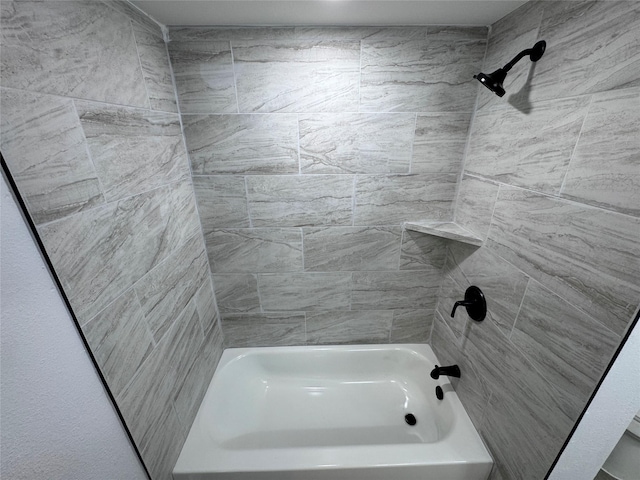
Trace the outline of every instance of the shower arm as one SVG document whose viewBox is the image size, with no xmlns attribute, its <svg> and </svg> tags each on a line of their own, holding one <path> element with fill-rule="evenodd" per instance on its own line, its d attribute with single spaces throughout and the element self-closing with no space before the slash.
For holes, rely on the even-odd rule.
<svg viewBox="0 0 640 480">
<path fill-rule="evenodd" d="M 534 52 L 534 51 L 533 47 L 522 51 L 502 68 L 502 69 L 505 73 L 507 72 L 524 57 L 524 56 L 529 55 Z"/>
</svg>

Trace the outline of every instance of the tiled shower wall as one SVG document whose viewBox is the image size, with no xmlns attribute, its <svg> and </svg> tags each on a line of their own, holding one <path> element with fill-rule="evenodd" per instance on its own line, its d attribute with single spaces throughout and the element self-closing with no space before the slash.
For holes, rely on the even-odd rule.
<svg viewBox="0 0 640 480">
<path fill-rule="evenodd" d="M 439 298 L 431 345 L 443 362 L 458 362 L 464 375 L 455 388 L 498 462 L 491 479 L 543 479 L 638 309 L 640 294 L 640 8 L 639 2 L 567 2 L 530 2 L 492 26 L 483 72 L 493 71 L 539 39 L 547 40 L 547 51 L 536 65 L 525 59 L 510 72 L 505 83 L 507 94 L 501 99 L 482 89 L 470 133 L 460 192 L 455 212 L 456 220 L 486 239 L 482 248 L 451 244 L 446 259 L 445 278 Z M 452 320 L 451 307 L 470 284 L 480 285 L 487 297 L 489 315 L 483 323 L 474 323 L 460 309 Z"/>
<path fill-rule="evenodd" d="M 171 478 L 170 473 L 223 347 L 210 275 L 177 108 L 167 50 L 160 27 L 123 2 L 71 1 L 23 2 L 1 2 L 2 41 L 1 69 L 1 151 L 19 188 L 92 351 L 123 414 L 153 479 Z"/>
<path fill-rule="evenodd" d="M 480 68 L 486 49 L 487 28 L 422 27 L 418 28 L 171 28 L 169 46 L 197 199 L 227 346 L 258 346 L 292 344 L 425 342 L 429 338 L 446 249 L 444 240 L 401 230 L 404 220 L 452 219 L 452 205 L 478 85 L 471 77 Z"/>
</svg>

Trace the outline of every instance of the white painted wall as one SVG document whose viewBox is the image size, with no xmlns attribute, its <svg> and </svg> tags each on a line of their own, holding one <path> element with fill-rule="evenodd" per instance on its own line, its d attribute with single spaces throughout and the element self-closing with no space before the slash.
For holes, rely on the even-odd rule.
<svg viewBox="0 0 640 480">
<path fill-rule="evenodd" d="M 143 480 L 147 477 L 128 439 L 69 315 L 3 177 L 0 195 L 1 220 L 0 251 L 0 443 L 0 477 L 9 480 Z"/>
<path fill-rule="evenodd" d="M 601 386 L 550 476 L 548 480 L 582 480 L 593 479 L 613 449 L 640 407 L 640 327 L 636 325 Z"/>
</svg>

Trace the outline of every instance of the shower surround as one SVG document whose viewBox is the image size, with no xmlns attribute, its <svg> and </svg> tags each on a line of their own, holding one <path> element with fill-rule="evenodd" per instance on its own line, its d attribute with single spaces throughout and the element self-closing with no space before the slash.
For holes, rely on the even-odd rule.
<svg viewBox="0 0 640 480">
<path fill-rule="evenodd" d="M 1 148 L 94 355 L 153 479 L 169 478 L 201 398 L 225 345 L 237 346 L 430 341 L 442 363 L 460 363 L 464 375 L 455 388 L 498 463 L 491 479 L 542 479 L 638 307 L 639 284 L 638 132 L 640 13 L 636 2 L 531 2 L 488 29 L 449 27 L 362 28 L 171 28 L 168 52 L 161 28 L 126 2 L 72 1 L 2 2 Z M 504 99 L 494 97 L 472 79 L 473 74 L 499 65 L 540 38 L 548 42 L 546 55 L 531 68 L 521 61 L 508 75 Z M 402 222 L 453 218 L 486 240 L 480 249 L 401 229 Z M 478 284 L 488 297 L 489 318 L 479 325 L 468 322 L 463 311 L 449 319 L 451 308 L 469 284 Z"/>
<path fill-rule="evenodd" d="M 487 28 L 417 27 L 403 28 L 171 28 L 169 46 L 193 179 L 227 347 L 315 344 L 428 341 L 445 254 L 445 240 L 402 230 L 403 221 L 428 219 L 449 220 L 477 87 L 469 79 L 482 63 L 486 47 Z"/>
<path fill-rule="evenodd" d="M 479 90 L 455 212 L 455 220 L 486 240 L 481 249 L 451 242 L 448 250 L 431 343 L 440 361 L 459 364 L 464 378 L 453 382 L 465 407 L 493 453 L 497 466 L 491 479 L 543 479 L 639 308 L 640 293 L 640 28 L 639 2 L 567 2 L 529 2 L 492 26 L 483 71 L 492 71 L 538 40 L 547 40 L 547 51 L 537 63 L 521 62 L 510 71 L 505 83 L 506 95 L 501 99 L 483 87 Z M 458 312 L 454 319 L 448 314 L 461 293 L 472 283 L 481 287 L 487 298 L 488 318 L 479 325 Z"/>
</svg>

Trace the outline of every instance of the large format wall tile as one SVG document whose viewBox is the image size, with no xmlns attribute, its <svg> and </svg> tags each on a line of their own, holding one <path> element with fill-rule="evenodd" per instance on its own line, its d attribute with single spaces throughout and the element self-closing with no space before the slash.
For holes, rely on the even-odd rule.
<svg viewBox="0 0 640 480">
<path fill-rule="evenodd" d="M 445 269 L 461 288 L 454 292 L 443 292 L 438 308 L 443 317 L 448 320 L 455 301 L 463 299 L 464 293 L 469 286 L 474 285 L 478 286 L 486 296 L 487 306 L 487 320 L 493 321 L 501 330 L 505 336 L 509 336 L 511 332 L 528 284 L 529 277 L 512 265 L 485 248 L 480 249 L 460 243 L 451 243 Z M 455 315 L 459 318 L 469 318 L 464 309 L 459 309 Z"/>
<path fill-rule="evenodd" d="M 202 238 L 198 231 L 198 233 L 135 284 L 134 288 L 154 339 L 157 343 L 171 326 L 177 317 L 184 309 L 194 296 L 209 274 Z"/>
<path fill-rule="evenodd" d="M 104 308 L 122 292 L 170 254 L 179 245 L 199 231 L 195 209 L 195 203 L 189 183 L 180 182 L 95 209 L 77 214 L 39 228 L 39 232 L 77 316 L 81 322 L 85 322 Z"/>
<path fill-rule="evenodd" d="M 225 334 L 225 344 L 229 347 L 281 346 L 305 344 L 306 339 L 305 332 L 305 316 L 303 312 L 289 312 L 285 313 L 247 314 L 225 314 L 222 318 L 222 323 Z"/>
<path fill-rule="evenodd" d="M 350 308 L 351 296 L 351 273 L 307 273 L 269 274 L 259 275 L 258 280 L 259 291 L 263 309 L 270 312 L 286 311 L 346 310 Z"/>
<path fill-rule="evenodd" d="M 384 309 L 401 309 L 405 308 L 416 309 L 429 309 L 435 307 L 436 298 L 440 282 L 440 275 L 438 270 L 432 271 L 409 271 L 387 272 L 353 272 L 351 308 L 355 310 Z"/>
<path fill-rule="evenodd" d="M 298 228 L 258 228 L 254 229 L 216 229 L 207 234 L 205 238 L 212 272 L 217 273 L 254 273 L 302 271 L 303 266 L 302 253 L 302 231 Z"/>
<path fill-rule="evenodd" d="M 100 2 L 58 1 L 37 2 L 37 8 L 30 2 L 19 2 L 3 1 L 1 7 L 2 29 L 1 84 L 8 87 L 133 106 L 148 107 L 148 100 L 138 57 L 131 23 L 127 17 Z"/>
<path fill-rule="evenodd" d="M 434 311 L 431 309 L 417 309 L 415 310 L 394 310 L 392 325 L 390 335 L 390 342 L 395 343 L 429 343 L 433 324 Z"/>
<path fill-rule="evenodd" d="M 306 317 L 307 344 L 337 344 L 388 343 L 393 319 L 393 311 L 380 311 L 370 310 L 368 311 L 355 311 L 341 312 L 337 311 L 309 313 Z"/>
<path fill-rule="evenodd" d="M 181 131 L 179 117 L 174 114 L 122 107 L 113 107 L 95 103 L 76 101 L 76 107 L 87 141 L 88 147 L 107 201 L 112 201 L 147 191 L 154 188 L 188 178 L 189 172 Z"/>
<path fill-rule="evenodd" d="M 306 271 L 345 271 L 368 270 L 397 270 L 400 251 L 401 227 L 320 227 L 318 228 L 304 228 L 304 266 Z"/>
<path fill-rule="evenodd" d="M 548 381 L 566 393 L 566 402 L 574 404 L 573 417 L 579 415 L 607 365 L 620 340 L 620 336 L 615 334 L 598 322 L 561 299 L 543 287 L 538 282 L 531 280 L 529 284 L 510 341 L 526 354 L 538 371 L 543 373 Z"/>
<path fill-rule="evenodd" d="M 640 4 L 633 0 L 625 0 L 610 2 L 588 1 L 541 2 L 544 8 L 544 16 L 540 27 L 539 38 L 547 40 L 549 46 L 543 58 L 536 67 L 532 82 L 531 98 L 534 102 L 542 99 L 566 97 L 587 93 L 592 93 L 640 85 L 640 48 Z"/>
<path fill-rule="evenodd" d="M 173 37 L 179 37 L 179 32 L 171 32 L 172 40 L 168 46 L 181 113 L 238 113 L 230 43 L 226 41 L 219 41 L 202 38 L 176 41 Z"/>
<path fill-rule="evenodd" d="M 404 230 L 402 233 L 402 243 L 400 259 L 400 270 L 427 270 L 432 268 L 439 269 L 443 267 L 445 261 L 446 253 L 447 239 L 412 231 Z"/>
<path fill-rule="evenodd" d="M 467 229 L 484 239 L 486 239 L 490 226 L 495 204 L 500 186 L 491 182 L 472 177 L 464 174 L 460 183 L 456 200 L 455 213 L 455 221 Z"/>
<path fill-rule="evenodd" d="M 476 114 L 472 128 L 466 160 L 465 172 L 480 175 L 511 184 L 531 188 L 539 191 L 558 194 L 589 105 L 590 97 L 577 97 L 575 98 L 536 103 L 531 113 L 525 114 L 508 105 L 482 110 Z"/>
<path fill-rule="evenodd" d="M 454 197 L 457 177 L 452 174 L 440 174 L 436 175 L 397 175 L 393 176 L 373 175 L 366 175 L 358 176 L 356 183 L 354 225 L 360 226 L 367 225 L 398 225 L 406 221 L 449 219 L 451 215 L 451 203 Z"/>
<path fill-rule="evenodd" d="M 411 164 L 411 173 L 451 173 L 456 174 L 460 172 L 467 140 L 467 134 L 471 116 L 470 112 L 462 113 L 443 113 L 421 114 L 417 115 L 415 134 Z"/>
<path fill-rule="evenodd" d="M 130 289 L 113 302 L 110 306 L 84 325 L 82 329 L 103 374 L 106 378 L 113 394 L 117 396 L 129 382 L 134 374 L 151 352 L 154 346 L 153 338 L 149 331 L 141 308 L 134 290 Z"/>
<path fill-rule="evenodd" d="M 345 113 L 340 115 L 330 114 L 300 115 L 300 156 L 301 172 L 309 174 L 318 173 L 409 173 L 415 124 L 415 114 L 369 114 Z"/>
<path fill-rule="evenodd" d="M 594 95 L 563 186 L 562 195 L 581 202 L 598 205 L 640 217 L 640 88 L 635 88 Z"/>
<path fill-rule="evenodd" d="M 352 220 L 353 176 L 349 175 L 342 176 L 334 175 L 318 175 L 316 176 L 250 176 L 246 178 L 250 216 L 253 226 L 260 227 L 277 226 L 351 225 Z"/>
<path fill-rule="evenodd" d="M 265 38 L 261 41 L 241 40 L 232 42 L 239 112 L 309 112 L 358 111 L 358 92 L 360 65 L 360 42 L 337 40 L 320 40 L 315 42 Z"/>
<path fill-rule="evenodd" d="M 583 311 L 588 312 L 617 334 L 622 334 L 635 311 L 640 293 L 640 245 L 637 240 L 640 229 L 640 219 L 575 204 L 514 188 L 501 188 L 497 203 L 492 226 L 489 233 L 488 244 L 496 253 Z"/>
<path fill-rule="evenodd" d="M 213 278 L 216 299 L 221 316 L 226 313 L 252 313 L 261 311 L 260 298 L 258 292 L 258 284 L 256 275 L 250 274 L 238 274 L 234 275 L 230 274 L 215 274 Z"/>
<path fill-rule="evenodd" d="M 105 202 L 94 166 L 88 155 L 84 136 L 72 100 L 1 88 L 0 145 L 4 158 L 36 224 L 49 222 L 80 211 L 94 207 Z"/>
<path fill-rule="evenodd" d="M 151 109 L 176 113 L 178 112 L 167 48 L 159 28 L 153 31 L 137 23 L 133 23 L 133 29 L 145 83 L 149 98 Z"/>
<path fill-rule="evenodd" d="M 182 431 L 176 417 L 175 430 L 162 434 L 163 429 L 168 429 L 167 420 L 167 411 L 173 412 L 172 400 L 193 362 L 201 344 L 204 340 L 194 302 L 190 302 L 186 308 L 163 339 L 145 361 L 132 380 L 116 399 L 133 437 L 143 452 L 151 448 L 157 451 L 168 447 L 165 435 L 181 435 Z M 157 458 L 153 461 L 156 466 L 161 459 Z"/>
<path fill-rule="evenodd" d="M 361 110 L 374 112 L 393 111 L 407 112 L 414 111 L 425 112 L 472 111 L 477 88 L 472 77 L 481 67 L 486 45 L 486 29 L 468 29 L 469 35 L 450 36 L 446 31 L 436 32 L 423 40 L 401 38 L 364 40 L 362 48 L 361 81 L 360 91 L 361 99 Z"/>
<path fill-rule="evenodd" d="M 186 142 L 194 174 L 208 175 L 219 174 L 264 174 L 299 173 L 298 156 L 298 127 L 296 115 L 264 115 L 210 115 L 204 116 L 184 115 L 183 119 Z"/>
<path fill-rule="evenodd" d="M 206 336 L 215 327 L 219 319 L 211 277 L 208 274 L 207 278 L 196 294 L 196 306 L 203 330 Z"/>
<path fill-rule="evenodd" d="M 215 228 L 226 227 L 249 227 L 250 223 L 247 204 L 247 196 L 245 182 L 245 178 L 241 176 L 193 176 L 193 183 L 200 219 L 205 235 L 209 233 Z"/>
</svg>

